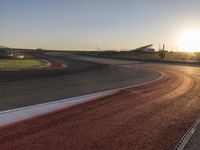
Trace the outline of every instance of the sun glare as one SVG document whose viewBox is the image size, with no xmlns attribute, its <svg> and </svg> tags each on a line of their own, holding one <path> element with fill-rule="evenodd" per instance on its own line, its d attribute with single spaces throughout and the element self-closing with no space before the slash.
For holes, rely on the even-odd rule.
<svg viewBox="0 0 200 150">
<path fill-rule="evenodd" d="M 179 39 L 179 47 L 183 50 L 181 51 L 190 52 L 200 52 L 200 30 L 189 30 L 184 32 L 183 32 Z"/>
</svg>

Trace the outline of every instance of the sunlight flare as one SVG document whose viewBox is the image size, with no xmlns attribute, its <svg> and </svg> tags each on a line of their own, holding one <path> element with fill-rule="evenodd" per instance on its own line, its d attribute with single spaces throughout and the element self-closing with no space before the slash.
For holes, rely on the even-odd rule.
<svg viewBox="0 0 200 150">
<path fill-rule="evenodd" d="M 200 30 L 189 30 L 184 32 L 183 32 L 179 38 L 178 42 L 179 44 L 179 46 L 183 51 L 188 52 L 199 52 L 200 50 Z"/>
</svg>

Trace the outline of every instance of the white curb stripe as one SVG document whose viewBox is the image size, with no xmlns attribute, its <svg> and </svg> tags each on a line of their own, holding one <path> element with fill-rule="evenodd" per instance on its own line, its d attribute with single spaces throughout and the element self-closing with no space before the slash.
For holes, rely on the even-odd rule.
<svg viewBox="0 0 200 150">
<path fill-rule="evenodd" d="M 34 117 L 51 112 L 64 108 L 68 108 L 79 104 L 83 103 L 99 98 L 106 96 L 111 95 L 118 92 L 119 91 L 114 92 L 103 92 L 89 95 L 72 98 L 55 101 L 41 104 L 38 104 L 30 106 L 15 109 L 3 111 L 0 112 L 0 127 L 14 123 L 20 121 Z"/>
</svg>

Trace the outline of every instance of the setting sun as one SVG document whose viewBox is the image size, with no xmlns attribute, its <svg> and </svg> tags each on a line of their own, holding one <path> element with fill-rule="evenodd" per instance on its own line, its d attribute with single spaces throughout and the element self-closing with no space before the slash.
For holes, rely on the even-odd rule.
<svg viewBox="0 0 200 150">
<path fill-rule="evenodd" d="M 179 43 L 179 47 L 182 49 L 184 50 L 182 51 L 191 52 L 199 52 L 200 50 L 200 30 L 189 30 L 184 32 L 183 32 L 180 37 L 178 43 Z"/>
</svg>

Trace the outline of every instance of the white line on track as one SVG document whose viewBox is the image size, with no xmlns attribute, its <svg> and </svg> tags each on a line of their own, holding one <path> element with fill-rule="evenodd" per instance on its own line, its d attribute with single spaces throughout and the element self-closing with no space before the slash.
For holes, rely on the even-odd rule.
<svg viewBox="0 0 200 150">
<path fill-rule="evenodd" d="M 200 122 L 200 116 L 199 116 L 194 123 L 187 131 L 175 147 L 174 150 L 183 150 L 190 139 L 197 128 L 199 126 Z"/>
<path fill-rule="evenodd" d="M 66 99 L 55 101 L 50 102 L 46 103 L 33 105 L 31 106 L 23 107 L 15 109 L 3 111 L 0 112 L 0 127 L 14 123 L 20 121 L 34 117 L 51 112 L 64 108 L 68 108 L 82 103 L 90 101 L 95 99 L 113 94 L 117 92 L 107 91 L 109 92 L 102 92 L 88 95 L 77 97 Z"/>
</svg>

